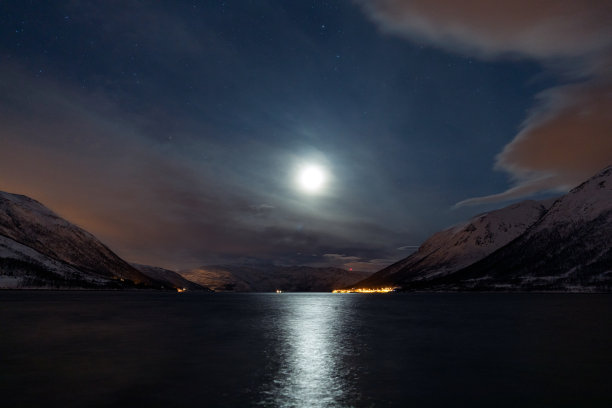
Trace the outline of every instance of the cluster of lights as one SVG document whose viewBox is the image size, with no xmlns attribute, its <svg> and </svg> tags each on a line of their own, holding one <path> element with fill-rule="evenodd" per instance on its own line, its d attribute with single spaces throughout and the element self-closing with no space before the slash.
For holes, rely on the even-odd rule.
<svg viewBox="0 0 612 408">
<path fill-rule="evenodd" d="M 333 290 L 332 294 L 333 293 L 387 293 L 395 291 L 397 289 L 394 287 L 384 287 L 382 288 L 365 288 L 345 289 L 341 289 Z"/>
<path fill-rule="evenodd" d="M 181 293 L 186 291 L 188 289 L 184 288 L 177 288 L 177 292 Z"/>
</svg>

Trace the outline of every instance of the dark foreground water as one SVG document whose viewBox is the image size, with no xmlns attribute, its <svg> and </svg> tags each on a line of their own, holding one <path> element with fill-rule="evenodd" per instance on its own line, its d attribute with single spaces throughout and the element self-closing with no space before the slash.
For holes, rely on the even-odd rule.
<svg viewBox="0 0 612 408">
<path fill-rule="evenodd" d="M 486 407 L 512 406 L 567 407 L 612 406 L 612 295 L 495 294 L 392 294 L 388 295 L 330 294 L 220 294 L 128 292 L 0 292 L 0 406 L 83 407 L 352 407 Z"/>
</svg>

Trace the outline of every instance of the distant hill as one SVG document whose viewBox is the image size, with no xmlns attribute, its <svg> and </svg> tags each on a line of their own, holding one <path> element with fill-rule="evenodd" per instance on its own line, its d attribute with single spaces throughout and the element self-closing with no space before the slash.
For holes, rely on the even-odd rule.
<svg viewBox="0 0 612 408">
<path fill-rule="evenodd" d="M 0 192 L 0 288 L 115 288 L 138 287 L 160 287 L 159 283 L 142 273 L 115 254 L 91 234 L 58 216 L 42 204 L 26 196 Z"/>
<path fill-rule="evenodd" d="M 410 290 L 473 290 L 612 291 L 612 166 L 601 172 L 552 203 L 527 201 L 475 217 L 466 224 L 436 234 L 426 241 L 416 253 L 376 273 L 369 278 L 353 286 L 358 287 L 398 286 Z"/>
<path fill-rule="evenodd" d="M 276 290 L 291 292 L 326 292 L 353 284 L 371 273 L 350 271 L 338 268 L 320 268 L 301 266 L 273 266 L 204 266 L 195 269 L 179 271 L 182 276 L 189 280 L 218 291 L 255 292 L 272 292 Z"/>
<path fill-rule="evenodd" d="M 168 287 L 172 287 L 184 289 L 191 291 L 211 291 L 210 289 L 188 280 L 184 278 L 176 272 L 167 269 L 151 266 L 132 263 L 131 265 L 147 276 L 154 280 L 163 284 Z"/>
</svg>

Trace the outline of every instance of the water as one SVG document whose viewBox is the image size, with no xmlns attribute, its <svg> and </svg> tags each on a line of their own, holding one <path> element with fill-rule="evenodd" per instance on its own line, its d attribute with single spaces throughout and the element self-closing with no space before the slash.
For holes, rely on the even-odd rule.
<svg viewBox="0 0 612 408">
<path fill-rule="evenodd" d="M 0 292 L 0 405 L 8 407 L 123 407 L 375 407 L 526 406 L 541 407 L 612 406 L 612 295 L 525 294 L 401 294 L 381 295 L 283 294 L 219 294 L 132 292 Z"/>
</svg>

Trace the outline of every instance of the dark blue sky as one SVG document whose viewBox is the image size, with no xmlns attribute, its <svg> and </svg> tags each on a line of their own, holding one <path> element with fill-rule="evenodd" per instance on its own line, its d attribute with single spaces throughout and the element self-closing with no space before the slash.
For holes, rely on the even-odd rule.
<svg viewBox="0 0 612 408">
<path fill-rule="evenodd" d="M 0 189 L 30 195 L 98 236 L 127 260 L 179 268 L 209 263 L 260 260 L 281 263 L 338 264 L 373 269 L 409 254 L 411 250 L 433 232 L 502 203 L 453 208 L 461 200 L 503 192 L 514 185 L 508 172 L 493 170 L 497 155 L 519 134 L 541 91 L 577 80 L 547 68 L 551 60 L 517 52 L 497 56 L 451 43 L 444 45 L 424 35 L 398 35 L 383 25 L 365 2 L 284 1 L 48 2 L 9 1 L 0 3 Z M 300 165 L 314 163 L 327 170 L 329 180 L 320 194 L 307 194 L 296 187 L 295 174 Z M 548 185 L 529 192 L 547 191 L 560 185 Z"/>
</svg>

